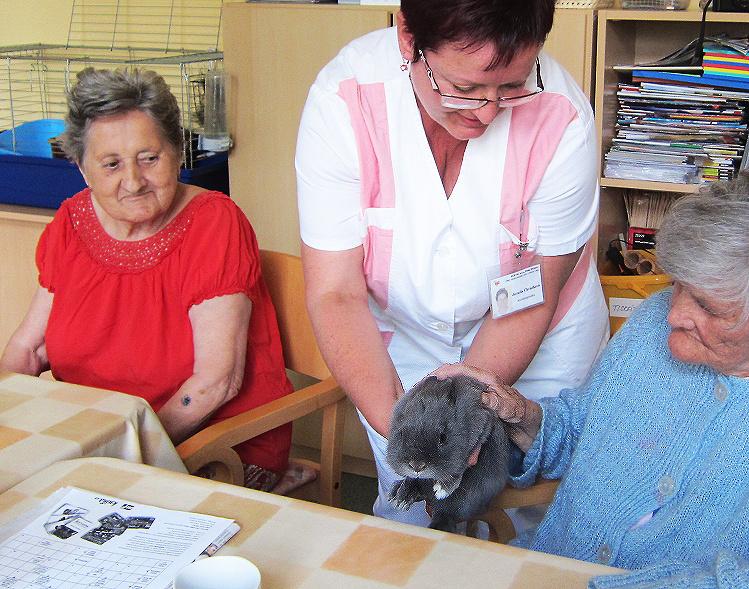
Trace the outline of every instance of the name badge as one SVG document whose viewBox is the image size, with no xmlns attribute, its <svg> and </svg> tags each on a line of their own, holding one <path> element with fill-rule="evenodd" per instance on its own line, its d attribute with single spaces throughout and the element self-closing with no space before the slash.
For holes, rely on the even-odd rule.
<svg viewBox="0 0 749 589">
<path fill-rule="evenodd" d="M 492 317 L 496 319 L 537 305 L 543 304 L 544 298 L 541 268 L 540 263 L 491 280 L 490 285 Z"/>
</svg>

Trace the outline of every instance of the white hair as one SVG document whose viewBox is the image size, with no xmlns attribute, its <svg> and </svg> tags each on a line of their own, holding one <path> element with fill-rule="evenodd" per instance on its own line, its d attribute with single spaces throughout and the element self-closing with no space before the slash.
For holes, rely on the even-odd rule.
<svg viewBox="0 0 749 589">
<path fill-rule="evenodd" d="M 681 197 L 672 205 L 657 234 L 657 258 L 662 267 L 674 280 L 737 305 L 741 311 L 741 323 L 749 317 L 749 174 L 741 174 L 734 181 L 716 182 L 705 186 L 697 193 Z"/>
</svg>

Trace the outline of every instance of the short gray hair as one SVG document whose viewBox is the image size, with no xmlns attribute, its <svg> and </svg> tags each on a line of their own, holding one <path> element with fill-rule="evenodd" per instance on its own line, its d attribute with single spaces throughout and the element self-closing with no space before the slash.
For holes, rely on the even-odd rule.
<svg viewBox="0 0 749 589">
<path fill-rule="evenodd" d="M 77 74 L 77 82 L 67 94 L 68 112 L 65 119 L 66 129 L 62 137 L 64 151 L 69 158 L 78 163 L 82 161 L 86 147 L 86 136 L 92 122 L 98 118 L 127 112 L 133 110 L 139 110 L 151 116 L 158 126 L 169 144 L 181 155 L 184 140 L 178 103 L 162 76 L 153 71 L 135 69 L 97 70 L 89 66 Z"/>
<path fill-rule="evenodd" d="M 743 172 L 736 180 L 711 183 L 701 188 L 698 193 L 684 196 L 675 201 L 666 216 L 657 234 L 657 258 L 663 269 L 671 275 L 674 280 L 737 304 L 742 310 L 740 324 L 749 317 L 749 174 Z"/>
</svg>

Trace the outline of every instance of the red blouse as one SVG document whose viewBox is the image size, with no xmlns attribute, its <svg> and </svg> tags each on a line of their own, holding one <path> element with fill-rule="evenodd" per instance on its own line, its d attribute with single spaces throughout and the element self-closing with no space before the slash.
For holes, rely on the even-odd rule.
<svg viewBox="0 0 749 589">
<path fill-rule="evenodd" d="M 275 312 L 261 273 L 257 241 L 248 219 L 228 196 L 210 190 L 195 196 L 165 228 L 149 238 L 133 242 L 115 240 L 105 232 L 94 212 L 89 188 L 65 201 L 40 238 L 36 254 L 40 284 L 55 295 L 46 331 L 46 349 L 54 377 L 63 381 L 125 392 L 145 398 L 157 412 L 193 372 L 194 353 L 189 308 L 205 300 L 222 295 L 245 293 L 252 302 L 244 380 L 239 395 L 216 411 L 210 423 L 238 414 L 289 393 L 292 389 L 285 372 Z M 290 425 L 237 446 L 243 461 L 281 472 L 286 468 L 290 443 Z"/>
</svg>

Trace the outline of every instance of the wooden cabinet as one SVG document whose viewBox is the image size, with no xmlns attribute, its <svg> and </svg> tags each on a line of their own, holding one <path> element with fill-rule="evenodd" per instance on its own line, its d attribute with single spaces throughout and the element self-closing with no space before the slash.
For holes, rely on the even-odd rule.
<svg viewBox="0 0 749 589">
<path fill-rule="evenodd" d="M 618 82 L 626 80 L 625 74 L 620 74 L 612 69 L 616 65 L 629 65 L 656 60 L 673 52 L 699 36 L 701 15 L 701 10 L 667 11 L 605 10 L 598 12 L 596 73 L 594 105 L 599 139 L 602 171 L 604 158 L 614 136 L 618 103 L 616 93 Z M 599 261 L 609 242 L 627 228 L 626 213 L 622 196 L 624 190 L 649 190 L 671 192 L 676 196 L 698 190 L 696 185 L 675 184 L 656 182 L 602 178 L 599 229 Z M 707 12 L 706 34 L 722 32 L 746 35 L 749 31 L 749 14 Z"/>
<path fill-rule="evenodd" d="M 299 118 L 310 86 L 321 68 L 349 41 L 370 31 L 392 25 L 396 6 L 318 5 L 293 5 L 281 3 L 235 3 L 224 7 L 224 63 L 234 85 L 231 113 L 235 145 L 228 159 L 232 198 L 243 208 L 253 224 L 261 247 L 299 254 L 299 226 L 297 212 L 294 155 Z M 595 11 L 582 9 L 558 9 L 555 18 L 555 24 L 546 43 L 546 50 L 568 69 L 590 97 L 592 91 L 595 18 Z"/>
<path fill-rule="evenodd" d="M 595 11 L 587 9 L 562 9 L 558 8 L 555 13 L 554 20 L 554 25 L 544 45 L 544 50 L 556 59 L 574 78 L 588 97 L 592 98 L 594 65 L 596 15 Z"/>
<path fill-rule="evenodd" d="M 9 338 L 18 326 L 25 315 L 32 297 L 38 285 L 35 257 L 36 244 L 45 226 L 52 218 L 54 211 L 7 205 L 0 205 L 0 258 L 2 265 L 0 276 L 0 354 L 5 347 Z"/>
<path fill-rule="evenodd" d="M 231 114 L 234 146 L 228 158 L 232 198 L 241 206 L 254 225 L 261 248 L 299 254 L 299 226 L 297 213 L 294 156 L 299 121 L 309 88 L 322 67 L 333 58 L 346 43 L 366 33 L 392 24 L 392 10 L 386 7 L 236 3 L 224 7 L 224 67 L 231 74 L 234 87 Z"/>
<path fill-rule="evenodd" d="M 308 91 L 321 68 L 332 59 L 346 43 L 369 32 L 392 25 L 392 10 L 388 7 L 359 7 L 355 6 L 237 3 L 224 6 L 224 67 L 231 74 L 233 87 L 230 112 L 234 145 L 229 158 L 231 196 L 243 209 L 253 225 L 261 248 L 299 254 L 299 225 L 297 212 L 294 155 L 299 122 Z M 344 469 L 374 476 L 370 448 L 353 408 L 349 403 L 344 436 Z M 295 422 L 294 436 L 295 454 L 307 458 L 309 447 L 318 444 L 320 423 L 318 415 Z"/>
</svg>

